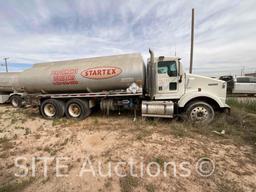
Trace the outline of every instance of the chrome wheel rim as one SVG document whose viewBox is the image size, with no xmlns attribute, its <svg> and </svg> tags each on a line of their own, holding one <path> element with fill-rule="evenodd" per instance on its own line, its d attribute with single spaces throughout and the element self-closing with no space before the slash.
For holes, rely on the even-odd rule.
<svg viewBox="0 0 256 192">
<path fill-rule="evenodd" d="M 56 113 L 56 109 L 54 105 L 49 103 L 45 105 L 44 108 L 44 112 L 46 116 L 50 117 L 54 117 Z"/>
<path fill-rule="evenodd" d="M 68 112 L 70 116 L 76 118 L 80 116 L 81 114 L 81 109 L 79 105 L 75 103 L 71 103 L 73 104 L 70 104 L 68 108 Z"/>
<path fill-rule="evenodd" d="M 203 122 L 208 120 L 210 116 L 209 112 L 206 107 L 202 106 L 198 106 L 193 109 L 192 110 L 190 116 L 192 121 L 194 121 L 199 122 L 197 121 Z"/>
</svg>

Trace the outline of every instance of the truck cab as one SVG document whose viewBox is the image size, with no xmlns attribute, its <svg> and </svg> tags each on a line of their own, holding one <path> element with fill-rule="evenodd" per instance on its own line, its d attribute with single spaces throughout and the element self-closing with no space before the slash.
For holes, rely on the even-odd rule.
<svg viewBox="0 0 256 192">
<path fill-rule="evenodd" d="M 149 81 L 148 82 L 148 86 L 150 90 L 151 99 L 157 100 L 174 99 L 179 99 L 184 93 L 184 78 L 182 65 L 180 61 L 180 58 L 176 57 L 167 57 L 161 56 L 157 58 L 154 58 L 154 64 L 149 64 L 148 67 L 148 72 L 147 77 Z"/>
<path fill-rule="evenodd" d="M 183 113 L 192 121 L 202 121 L 204 120 L 208 122 L 212 121 L 214 117 L 215 111 L 219 110 L 219 111 L 230 108 L 226 103 L 226 82 L 219 80 L 207 77 L 185 73 L 180 58 L 176 57 L 163 57 L 165 56 L 155 57 L 153 52 L 150 50 L 151 57 L 148 60 L 146 78 L 146 94 L 150 100 L 142 102 L 142 116 L 149 117 L 172 117 L 176 114 Z"/>
</svg>

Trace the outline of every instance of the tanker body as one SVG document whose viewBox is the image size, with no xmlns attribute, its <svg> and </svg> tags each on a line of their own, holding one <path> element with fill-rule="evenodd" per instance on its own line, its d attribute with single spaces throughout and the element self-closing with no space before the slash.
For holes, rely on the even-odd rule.
<svg viewBox="0 0 256 192">
<path fill-rule="evenodd" d="M 89 116 L 92 108 L 98 104 L 101 110 L 108 114 L 112 111 L 118 111 L 128 109 L 134 110 L 134 114 L 137 110 L 141 111 L 142 117 L 153 117 L 172 118 L 180 114 L 184 114 L 190 121 L 208 123 L 212 121 L 215 115 L 215 111 L 223 111 L 230 108 L 226 103 L 226 83 L 223 81 L 197 75 L 185 74 L 179 57 L 169 57 L 163 56 L 155 57 L 153 52 L 150 49 L 150 57 L 147 61 L 147 71 L 141 55 L 136 53 L 112 56 L 83 59 L 36 64 L 31 68 L 24 71 L 18 74 L 10 74 L 10 79 L 15 78 L 14 83 L 9 83 L 9 88 L 14 86 L 14 91 L 11 95 L 10 100 L 14 107 L 19 107 L 25 104 L 35 104 L 39 106 L 40 112 L 44 118 L 49 119 L 61 118 L 66 115 L 68 118 L 83 119 Z"/>
<path fill-rule="evenodd" d="M 3 94 L 9 94 L 13 92 L 15 88 L 13 88 L 18 86 L 18 78 L 19 72 L 10 72 L 8 73 L 0 73 L 0 93 Z"/>
<path fill-rule="evenodd" d="M 140 54 L 124 54 L 126 55 L 121 55 L 74 60 L 62 61 L 36 64 L 31 68 L 24 71 L 19 75 L 19 85 L 15 88 L 18 91 L 29 93 L 59 93 L 96 92 L 115 90 L 121 90 L 126 89 L 134 82 L 142 88 L 144 84 L 145 68 L 144 62 Z"/>
</svg>

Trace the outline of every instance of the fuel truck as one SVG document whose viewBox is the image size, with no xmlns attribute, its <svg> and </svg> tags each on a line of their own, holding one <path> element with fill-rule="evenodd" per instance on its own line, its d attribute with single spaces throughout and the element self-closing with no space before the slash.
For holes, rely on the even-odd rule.
<svg viewBox="0 0 256 192">
<path fill-rule="evenodd" d="M 140 53 L 136 53 L 110 56 L 51 62 L 35 64 L 29 69 L 15 73 L 0 73 L 0 103 L 10 102 L 15 107 L 21 107 L 25 105 L 37 105 L 42 116 L 47 119 L 53 119 L 65 117 L 79 119 L 84 119 L 90 115 L 93 107 L 97 106 L 104 112 L 108 114 L 116 110 L 118 111 L 127 109 L 135 112 L 139 111 L 142 117 L 152 117 L 171 118 L 181 115 L 194 122 L 211 122 L 214 118 L 216 111 L 225 111 L 230 108 L 226 103 L 226 82 L 219 80 L 197 75 L 185 73 L 182 66 L 181 59 L 177 57 L 163 56 L 155 57 L 153 51 L 149 50 L 150 56 L 146 66 Z"/>
</svg>

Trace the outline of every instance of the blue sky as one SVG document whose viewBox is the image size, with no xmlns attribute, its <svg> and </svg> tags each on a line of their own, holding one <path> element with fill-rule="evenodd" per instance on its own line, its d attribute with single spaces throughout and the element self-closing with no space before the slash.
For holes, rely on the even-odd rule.
<svg viewBox="0 0 256 192">
<path fill-rule="evenodd" d="M 177 55 L 181 57 L 186 69 L 189 65 L 191 10 L 194 6 L 196 11 L 195 36 L 194 73 L 209 75 L 230 74 L 239 74 L 242 67 L 247 71 L 256 71 L 256 1 L 252 0 L 241 1 L 235 0 L 216 0 L 212 1 L 200 0 L 181 0 L 177 1 L 171 0 L 54 0 L 28 0 L 24 1 L 16 0 L 0 0 L 0 57 L 9 57 L 10 71 L 19 71 L 29 67 L 34 63 L 57 60 L 89 57 L 136 52 L 141 52 L 145 60 L 148 56 L 148 48 L 151 47 L 157 55 L 174 55 L 176 46 Z M 0 71 L 4 71 L 5 67 L 0 67 Z"/>
</svg>

